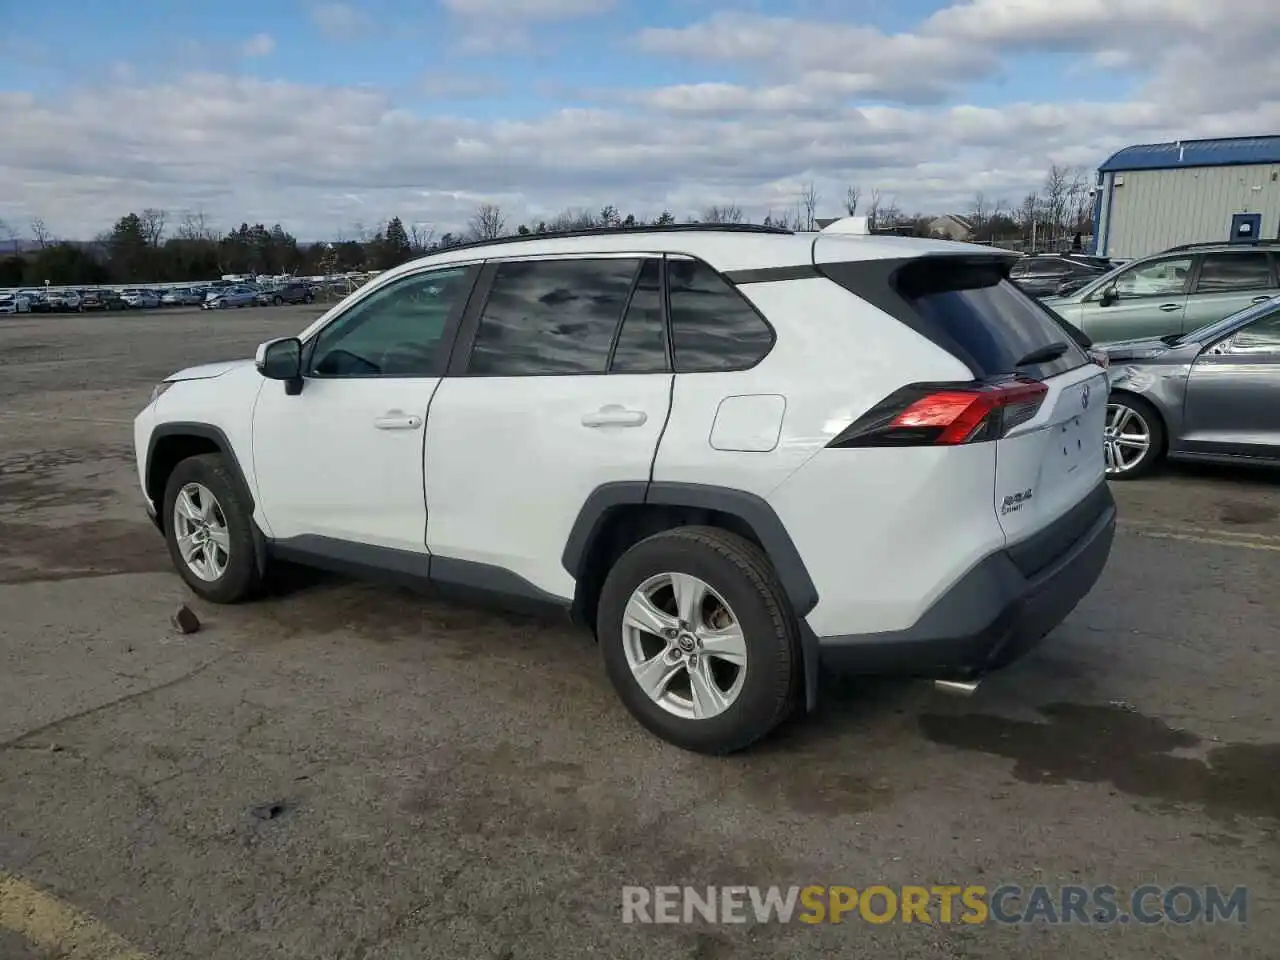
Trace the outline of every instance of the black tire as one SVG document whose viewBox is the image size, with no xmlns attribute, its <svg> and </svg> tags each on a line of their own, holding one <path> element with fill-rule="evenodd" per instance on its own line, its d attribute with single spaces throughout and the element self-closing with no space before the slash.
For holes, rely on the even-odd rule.
<svg viewBox="0 0 1280 960">
<path fill-rule="evenodd" d="M 282 297 L 277 294 L 272 300 L 273 305 L 278 306 L 282 305 L 284 301 Z"/>
<path fill-rule="evenodd" d="M 179 574 L 191 589 L 203 599 L 220 604 L 233 604 L 253 599 L 261 590 L 262 580 L 257 561 L 251 509 L 239 492 L 239 488 L 220 454 L 204 454 L 185 459 L 176 466 L 166 484 L 163 501 L 165 537 L 171 558 Z M 217 580 L 203 580 L 189 568 L 178 547 L 174 516 L 174 506 L 183 487 L 192 482 L 202 484 L 216 499 L 227 528 L 230 540 L 226 569 Z"/>
<path fill-rule="evenodd" d="M 657 736 L 681 748 L 700 753 L 722 755 L 745 749 L 774 730 L 789 714 L 796 701 L 801 677 L 798 632 L 788 601 L 770 562 L 759 546 L 719 528 L 689 526 L 656 534 L 631 547 L 614 565 L 607 576 L 598 605 L 597 634 L 606 671 L 622 702 L 643 726 Z M 622 628 L 624 613 L 633 592 L 650 578 L 663 573 L 687 573 L 698 577 L 719 594 L 732 610 L 745 636 L 747 651 L 746 677 L 736 699 L 724 712 L 706 719 L 678 717 L 655 702 L 638 684 L 627 661 Z"/>
<path fill-rule="evenodd" d="M 1138 396 L 1121 391 L 1113 393 L 1108 397 L 1108 427 L 1110 426 L 1113 405 L 1121 405 L 1133 411 L 1147 429 L 1150 440 L 1149 447 L 1136 463 L 1122 471 L 1115 471 L 1108 464 L 1107 479 L 1114 481 L 1130 481 L 1149 476 L 1163 461 L 1166 451 L 1166 430 L 1161 416 L 1152 404 Z"/>
</svg>

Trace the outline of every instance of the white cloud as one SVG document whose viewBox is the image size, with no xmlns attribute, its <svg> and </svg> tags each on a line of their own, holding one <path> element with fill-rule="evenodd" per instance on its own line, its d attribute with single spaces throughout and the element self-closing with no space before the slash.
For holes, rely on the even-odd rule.
<svg viewBox="0 0 1280 960">
<path fill-rule="evenodd" d="M 1280 59 L 1270 55 L 1274 0 L 1242 0 L 1206 7 L 1162 0 L 1163 19 L 1148 0 L 1071 1 L 971 0 L 923 22 L 914 33 L 891 36 L 867 27 L 723 14 L 683 29 L 646 31 L 638 41 L 645 50 L 735 67 L 718 82 L 596 93 L 593 108 L 560 109 L 527 119 L 493 121 L 411 114 L 377 89 L 310 86 L 203 72 L 156 84 L 126 73 L 72 92 L 0 93 L 0 129 L 22 130 L 22 137 L 0 138 L 0 193 L 8 220 L 40 215 L 62 236 L 92 236 L 131 208 L 205 209 L 226 227 L 244 221 L 281 222 L 303 238 L 327 238 L 388 216 L 435 223 L 439 232 L 462 225 L 480 198 L 496 198 L 508 211 L 508 222 L 565 207 L 597 209 L 607 203 L 647 216 L 668 208 L 681 216 L 715 203 L 736 203 L 753 215 L 794 206 L 803 183 L 816 181 L 824 210 L 835 212 L 849 182 L 894 198 L 905 210 L 964 211 L 975 190 L 1013 203 L 1040 183 L 1049 162 L 1095 166 L 1111 152 L 1132 142 L 1265 133 L 1280 129 Z M 1136 92 L 1108 102 L 964 104 L 964 84 L 1000 70 L 1003 56 L 1047 49 L 1077 51 L 1084 65 L 1124 67 L 1138 77 Z M 439 98 L 488 95 L 486 76 L 440 72 L 424 77 L 418 92 Z"/>
<path fill-rule="evenodd" d="M 309 9 L 312 21 L 322 34 L 332 39 L 350 39 L 366 32 L 372 25 L 372 21 L 367 14 L 353 6 L 343 3 L 334 2 L 316 4 Z"/>
<path fill-rule="evenodd" d="M 272 53 L 276 47 L 275 39 L 268 33 L 258 33 L 247 40 L 241 45 L 240 50 L 243 56 L 250 57 L 263 57 Z"/>
</svg>

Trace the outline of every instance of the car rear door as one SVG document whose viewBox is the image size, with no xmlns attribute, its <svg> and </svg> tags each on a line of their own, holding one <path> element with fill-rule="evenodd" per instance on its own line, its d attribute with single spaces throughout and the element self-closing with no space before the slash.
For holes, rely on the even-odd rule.
<svg viewBox="0 0 1280 960">
<path fill-rule="evenodd" d="M 1191 330 L 1224 318 L 1255 303 L 1259 303 L 1277 294 L 1276 265 L 1271 254 L 1264 250 L 1247 249 L 1203 254 L 1199 259 L 1194 286 L 1186 307 L 1184 329 Z"/>
<path fill-rule="evenodd" d="M 1189 452 L 1280 459 L 1280 307 L 1256 318 L 1245 327 L 1207 346 L 1191 367 L 1185 392 L 1182 447 Z"/>
<path fill-rule="evenodd" d="M 1097 343 L 1156 337 L 1185 332 L 1184 319 L 1194 259 L 1189 253 L 1142 261 L 1116 275 L 1112 281 L 1092 291 L 1083 304 L 1078 325 Z M 1113 299 L 1104 295 L 1113 291 Z"/>
<path fill-rule="evenodd" d="M 659 257 L 631 254 L 516 258 L 487 263 L 469 306 L 447 375 L 433 399 L 427 423 L 426 455 L 427 538 L 434 580 L 547 598 L 572 599 L 576 583 L 561 560 L 578 513 L 598 486 L 619 481 L 647 483 L 670 406 L 672 382 Z"/>
</svg>

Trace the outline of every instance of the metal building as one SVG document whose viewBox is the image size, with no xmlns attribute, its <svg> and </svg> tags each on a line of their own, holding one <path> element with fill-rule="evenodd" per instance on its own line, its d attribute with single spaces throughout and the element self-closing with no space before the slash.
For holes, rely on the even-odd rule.
<svg viewBox="0 0 1280 960">
<path fill-rule="evenodd" d="M 1117 152 L 1099 167 L 1094 207 L 1094 250 L 1098 255 L 1116 258 L 1133 258 L 1157 252 L 1179 244 L 1233 240 L 1245 243 L 1260 238 L 1280 238 L 1280 136 L 1185 141 L 1131 146 Z"/>
</svg>

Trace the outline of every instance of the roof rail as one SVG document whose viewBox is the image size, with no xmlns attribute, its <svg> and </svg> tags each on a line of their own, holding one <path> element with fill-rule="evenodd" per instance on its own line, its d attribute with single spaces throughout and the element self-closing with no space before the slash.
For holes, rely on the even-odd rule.
<svg viewBox="0 0 1280 960">
<path fill-rule="evenodd" d="M 1229 240 L 1200 242 L 1184 244 L 1171 247 L 1163 252 L 1185 251 L 1215 247 L 1217 248 L 1252 247 L 1262 246 L 1267 247 L 1280 247 L 1280 239 L 1262 238 L 1257 238 L 1250 240 L 1241 240 L 1233 241 Z"/>
<path fill-rule="evenodd" d="M 709 223 L 678 223 L 674 224 L 601 227 L 511 235 L 485 240 L 475 240 L 437 248 L 428 252 L 426 256 L 459 250 L 543 239 L 554 239 L 626 234 L 704 232 L 793 235 L 795 231 L 785 228 L 747 223 L 731 224 Z"/>
</svg>

